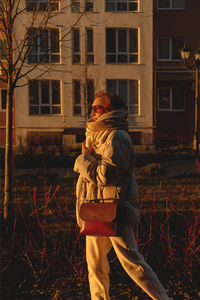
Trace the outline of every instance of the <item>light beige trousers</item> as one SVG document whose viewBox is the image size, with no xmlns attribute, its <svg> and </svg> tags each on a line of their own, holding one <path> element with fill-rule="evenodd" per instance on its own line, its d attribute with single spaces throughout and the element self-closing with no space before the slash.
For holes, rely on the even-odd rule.
<svg viewBox="0 0 200 300">
<path fill-rule="evenodd" d="M 130 277 L 153 299 L 158 300 L 166 300 L 170 299 L 167 295 L 162 285 L 156 275 L 148 264 L 144 260 L 143 256 L 139 253 L 133 229 L 131 225 L 124 225 L 122 237 L 112 237 L 90 236 L 86 236 L 86 254 L 89 276 L 89 281 L 91 297 L 92 300 L 109 300 L 109 269 L 110 271 L 107 255 L 111 248 L 113 247 L 118 258 L 123 267 Z"/>
</svg>

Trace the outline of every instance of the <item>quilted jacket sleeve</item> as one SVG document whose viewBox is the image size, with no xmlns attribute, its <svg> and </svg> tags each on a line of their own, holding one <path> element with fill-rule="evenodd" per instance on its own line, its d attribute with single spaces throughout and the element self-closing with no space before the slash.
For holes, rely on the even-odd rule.
<svg viewBox="0 0 200 300">
<path fill-rule="evenodd" d="M 77 158 L 75 163 L 74 170 L 82 175 L 86 179 L 94 184 L 99 185 L 113 185 L 120 184 L 123 182 L 126 175 L 129 170 L 132 171 L 133 167 L 133 147 L 128 135 L 125 134 L 118 130 L 117 131 L 111 132 L 107 138 L 104 145 L 103 144 L 104 150 L 100 160 L 97 159 L 91 155 L 86 154 L 82 154 Z"/>
</svg>

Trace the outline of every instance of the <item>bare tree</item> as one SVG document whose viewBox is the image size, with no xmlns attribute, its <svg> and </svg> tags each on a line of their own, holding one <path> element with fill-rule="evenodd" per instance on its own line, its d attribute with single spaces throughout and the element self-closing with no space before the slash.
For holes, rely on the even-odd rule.
<svg viewBox="0 0 200 300">
<path fill-rule="evenodd" d="M 6 134 L 5 157 L 5 174 L 4 197 L 4 221 L 8 220 L 10 204 L 12 200 L 12 154 L 13 150 L 12 139 L 13 115 L 13 98 L 15 89 L 21 85 L 21 79 L 25 78 L 29 79 L 29 74 L 37 69 L 37 79 L 54 67 L 54 61 L 50 65 L 40 64 L 45 61 L 46 57 L 51 50 L 51 46 L 45 46 L 45 49 L 42 54 L 33 64 L 29 64 L 29 60 L 34 47 L 37 47 L 36 39 L 45 32 L 46 28 L 52 20 L 61 14 L 61 9 L 64 11 L 66 7 L 59 8 L 60 0 L 28 0 L 24 1 L 18 0 L 0 0 L 0 40 L 4 42 L 4 47 L 0 48 L 2 60 L 0 60 L 0 67 L 4 75 L 0 79 L 7 84 L 6 117 Z M 28 23 L 27 27 L 22 35 L 17 32 L 17 27 L 28 13 Z M 64 40 L 71 30 L 79 21 L 83 14 L 83 13 L 77 16 L 76 22 L 63 29 L 62 40 Z M 55 41 L 60 44 L 60 38 Z"/>
</svg>

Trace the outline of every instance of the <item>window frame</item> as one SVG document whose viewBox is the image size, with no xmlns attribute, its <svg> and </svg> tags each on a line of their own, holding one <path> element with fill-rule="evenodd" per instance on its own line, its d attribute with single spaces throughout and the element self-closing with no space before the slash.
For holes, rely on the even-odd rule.
<svg viewBox="0 0 200 300">
<path fill-rule="evenodd" d="M 128 99 L 123 99 L 125 100 L 128 107 L 128 112 L 129 116 L 139 116 L 140 114 L 140 80 L 138 79 L 106 79 L 106 90 L 110 91 L 112 91 L 108 89 L 108 81 L 116 81 L 116 94 L 119 94 L 119 82 L 122 81 L 126 81 L 128 83 L 127 86 L 127 91 Z M 137 83 L 137 104 L 130 104 L 130 82 L 132 81 L 136 81 Z M 130 110 L 131 107 L 136 107 L 137 109 L 137 113 L 131 113 Z"/>
<path fill-rule="evenodd" d="M 41 32 L 47 31 L 48 36 L 47 41 L 47 51 L 43 52 L 40 52 L 41 46 L 41 37 L 40 33 L 41 31 L 39 28 L 38 33 L 35 37 L 36 41 L 32 47 L 30 54 L 28 58 L 28 63 L 31 64 L 61 64 L 61 54 L 60 35 L 60 29 L 56 28 L 47 28 L 43 31 Z M 57 31 L 58 37 L 58 52 L 52 52 L 51 49 L 52 38 L 51 35 L 53 31 L 53 30 Z M 52 61 L 52 57 L 54 56 L 58 57 L 58 61 Z M 43 58 L 48 57 L 48 61 L 44 61 Z M 36 52 L 32 52 L 34 51 L 34 47 L 36 44 Z M 32 56 L 36 58 L 36 61 L 32 60 Z M 37 28 L 33 28 L 33 30 L 37 30 Z"/>
<path fill-rule="evenodd" d="M 139 5 L 140 1 L 138 0 L 123 0 L 125 1 L 119 0 L 105 0 L 105 12 L 113 12 L 122 13 L 139 12 Z M 118 7 L 117 7 L 120 2 L 123 3 L 125 3 L 127 8 L 126 10 L 118 10 Z M 128 6 L 132 3 L 136 3 L 137 5 L 137 10 L 130 10 L 130 6 Z M 108 10 L 107 5 L 112 3 L 113 3 L 115 8 L 114 10 Z"/>
<path fill-rule="evenodd" d="M 185 99 L 186 101 L 185 92 L 185 88 L 181 87 L 159 87 L 157 91 L 157 110 L 160 112 L 185 112 Z M 183 95 L 184 99 L 183 100 L 183 104 L 184 108 L 182 109 L 174 109 L 173 106 L 173 89 L 182 89 L 183 91 Z M 169 108 L 160 108 L 160 90 L 163 90 L 161 89 L 165 90 L 169 90 Z"/>
<path fill-rule="evenodd" d="M 157 9 L 160 10 L 185 10 L 186 8 L 186 0 L 184 0 L 185 2 L 185 7 L 175 8 L 173 6 L 173 1 L 175 0 L 169 0 L 170 2 L 170 3 L 169 7 L 165 8 L 159 7 L 159 0 L 157 0 Z"/>
<path fill-rule="evenodd" d="M 139 52 L 140 54 L 139 47 L 139 29 L 137 28 L 110 27 L 106 27 L 105 30 L 106 30 L 105 34 L 106 40 L 106 64 L 118 64 L 122 65 L 131 64 L 139 64 Z M 115 52 L 107 52 L 107 30 L 109 30 L 111 29 L 115 30 L 115 48 L 116 48 Z M 137 47 L 137 52 L 131 52 L 129 51 L 130 41 L 130 31 L 132 30 L 136 30 L 137 34 L 137 42 L 136 49 Z M 120 52 L 119 51 L 119 30 L 126 30 L 126 50 L 128 51 Z M 127 62 L 119 62 L 119 56 L 122 55 L 126 55 L 128 59 L 127 58 Z M 114 56 L 115 54 L 115 62 L 108 62 L 108 56 L 112 56 L 110 55 Z M 130 61 L 130 57 L 131 55 L 137 57 L 137 61 L 133 61 L 133 62 Z"/>
<path fill-rule="evenodd" d="M 45 9 L 42 8 L 42 10 L 41 8 L 42 6 L 40 5 L 44 3 L 48 4 L 48 2 L 52 2 L 55 0 L 39 0 L 41 1 L 37 0 L 26 0 L 26 11 L 29 12 L 37 11 L 41 13 L 46 11 L 50 11 L 47 9 L 47 5 Z M 36 7 L 36 9 L 32 8 L 28 9 L 27 3 L 30 2 L 31 5 L 31 2 L 33 6 L 35 1 L 36 3 L 36 1 L 39 2 L 37 5 L 39 4 L 39 8 Z M 52 11 L 60 11 L 60 0 L 56 0 L 55 2 L 57 3 L 56 7 L 57 7 L 56 9 L 52 9 Z"/>
<path fill-rule="evenodd" d="M 179 62 L 182 60 L 180 53 L 179 52 L 180 59 L 173 59 L 172 55 L 173 51 L 173 40 L 178 39 L 182 39 L 183 41 L 183 46 L 184 44 L 184 38 L 168 37 L 159 37 L 157 41 L 157 60 L 161 62 L 164 61 L 162 62 L 166 61 Z M 169 53 L 169 58 L 160 58 L 159 55 L 160 55 L 159 42 L 161 39 L 164 40 L 168 40 L 169 42 L 169 49 L 168 47 Z"/>
<path fill-rule="evenodd" d="M 61 116 L 62 112 L 61 99 L 61 81 L 59 80 L 47 79 L 43 79 L 41 80 L 29 80 L 28 89 L 29 108 L 29 116 Z M 31 97 L 30 92 L 30 83 L 35 81 L 38 85 L 37 89 L 38 93 L 38 104 L 31 104 L 30 101 L 31 101 L 30 98 Z M 49 102 L 47 103 L 42 103 L 42 89 L 41 85 L 43 81 L 44 83 L 45 81 L 49 83 Z M 53 101 L 53 85 L 52 87 L 53 82 L 55 82 L 59 83 L 59 104 L 54 104 Z M 42 114 L 41 109 L 45 107 L 50 107 L 50 113 L 43 113 Z M 38 107 L 39 111 L 39 113 L 31 113 L 31 107 Z M 53 113 L 52 110 L 53 107 L 59 107 L 60 109 L 60 113 Z"/>
<path fill-rule="evenodd" d="M 5 88 L 0 88 L 0 111 L 5 112 L 6 110 L 6 97 L 5 100 L 5 108 L 3 108 L 3 98 L 2 95 L 3 97 L 3 92 L 4 90 L 6 95 L 5 95 L 7 98 L 7 89 Z"/>
</svg>

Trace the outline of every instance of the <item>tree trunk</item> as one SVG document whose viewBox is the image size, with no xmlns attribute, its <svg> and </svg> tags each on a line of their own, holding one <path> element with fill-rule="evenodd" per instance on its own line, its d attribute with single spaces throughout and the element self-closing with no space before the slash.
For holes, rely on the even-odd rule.
<svg viewBox="0 0 200 300">
<path fill-rule="evenodd" d="M 13 91 L 11 78 L 8 79 L 7 91 L 6 112 L 6 136 L 5 157 L 5 176 L 4 197 L 4 220 L 7 221 L 9 217 L 10 211 L 10 206 L 12 199 L 12 128 L 13 118 L 12 114 L 13 102 Z"/>
</svg>

